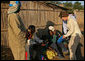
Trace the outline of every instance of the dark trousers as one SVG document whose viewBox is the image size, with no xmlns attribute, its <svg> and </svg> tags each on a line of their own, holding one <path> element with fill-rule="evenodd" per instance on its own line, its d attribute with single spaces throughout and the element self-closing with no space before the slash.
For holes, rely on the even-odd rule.
<svg viewBox="0 0 85 61">
<path fill-rule="evenodd" d="M 40 56 L 42 52 L 41 53 L 41 48 L 39 48 L 39 46 L 34 45 L 30 45 L 29 49 L 30 55 L 30 59 L 33 60 L 40 60 Z"/>
<path fill-rule="evenodd" d="M 58 54 L 63 54 L 62 51 L 66 51 L 67 50 L 64 45 L 65 44 L 59 43 L 61 44 L 52 43 L 51 46 Z"/>
<path fill-rule="evenodd" d="M 33 45 L 30 45 L 29 48 L 30 56 L 30 60 L 34 60 L 36 56 L 36 51 L 37 50 L 33 49 Z"/>
<path fill-rule="evenodd" d="M 58 43 L 60 44 L 57 43 L 59 48 L 63 51 L 61 52 L 67 51 L 67 49 L 64 45 L 63 43 Z"/>
<path fill-rule="evenodd" d="M 58 46 L 57 47 L 56 43 L 52 43 L 50 46 L 59 54 L 60 54 L 60 52 Z"/>
</svg>

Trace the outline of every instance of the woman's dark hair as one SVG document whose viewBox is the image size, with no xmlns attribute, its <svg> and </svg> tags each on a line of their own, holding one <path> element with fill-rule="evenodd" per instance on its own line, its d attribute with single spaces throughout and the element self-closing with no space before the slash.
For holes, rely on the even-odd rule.
<svg viewBox="0 0 85 61">
<path fill-rule="evenodd" d="M 33 25 L 31 25 L 27 28 L 32 31 L 33 34 L 35 31 L 35 26 Z"/>
</svg>

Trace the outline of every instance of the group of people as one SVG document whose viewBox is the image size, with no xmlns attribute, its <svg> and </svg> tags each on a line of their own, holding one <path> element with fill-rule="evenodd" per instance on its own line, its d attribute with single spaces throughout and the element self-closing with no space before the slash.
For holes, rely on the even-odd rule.
<svg viewBox="0 0 85 61">
<path fill-rule="evenodd" d="M 24 59 L 28 60 L 33 59 L 32 56 L 33 52 L 32 54 L 33 47 L 32 49 L 33 45 L 38 44 L 42 44 L 44 40 L 41 40 L 41 39 L 37 37 L 35 30 L 35 26 L 33 25 L 31 25 L 27 28 L 29 29 L 26 29 L 19 15 L 18 14 L 18 13 L 20 10 L 21 5 L 19 1 L 10 1 L 10 5 L 8 6 L 10 6 L 8 10 L 8 33 L 9 45 L 13 54 L 14 58 L 14 60 L 26 60 Z M 71 36 L 70 40 L 69 41 L 68 47 L 70 54 L 70 60 L 72 60 L 76 59 L 75 53 L 76 51 L 77 46 L 81 38 L 81 34 L 82 35 L 78 25 L 76 19 L 68 14 L 68 12 L 64 11 L 65 12 L 61 12 L 59 16 L 62 20 L 68 22 L 66 23 L 67 29 L 68 30 L 63 36 L 62 34 L 62 39 L 64 39 L 70 36 Z M 50 43 L 51 41 L 50 46 L 58 53 L 58 57 L 60 58 L 64 58 L 64 57 L 60 51 L 58 47 L 59 46 L 62 50 L 62 52 L 66 52 L 69 51 L 65 48 L 63 43 L 58 44 L 58 43 L 56 44 L 57 39 L 58 41 L 57 37 L 59 37 L 55 34 L 59 33 L 55 31 L 57 30 L 52 26 L 49 26 L 48 29 L 49 36 L 48 39 Z M 27 59 L 25 55 L 26 54 L 25 52 L 27 51 Z"/>
<path fill-rule="evenodd" d="M 67 48 L 64 45 L 63 43 L 57 43 L 58 38 L 62 35 L 59 32 L 56 32 L 56 29 L 53 26 L 49 26 L 49 28 L 48 28 L 48 33 L 49 33 L 48 38 L 46 38 L 48 41 L 45 40 L 43 39 L 41 39 L 37 36 L 37 33 L 35 32 L 35 26 L 34 25 L 31 25 L 28 28 L 27 32 L 26 32 L 26 38 L 28 39 L 26 41 L 28 42 L 26 43 L 26 50 L 27 50 L 27 58 L 26 58 L 28 61 L 29 59 L 34 59 L 35 57 L 33 58 L 33 51 L 37 52 L 35 53 L 36 55 L 35 56 L 38 56 L 39 58 L 40 54 L 42 54 L 42 52 L 41 51 L 42 49 L 39 50 L 39 52 L 36 50 L 35 49 L 38 48 L 38 46 L 37 47 L 35 47 L 36 46 L 36 44 L 41 44 L 41 46 L 45 44 L 45 45 L 48 44 L 49 46 L 48 47 L 50 48 L 51 47 L 53 49 L 58 53 L 57 57 L 59 57 L 59 58 L 64 58 L 63 53 L 62 52 L 65 52 L 65 53 L 68 52 Z M 44 43 L 44 42 L 47 42 L 47 43 Z M 61 47 L 59 48 L 59 47 Z M 61 50 L 60 49 L 61 48 Z M 39 54 L 39 53 L 41 53 Z M 38 59 L 36 58 L 36 59 Z M 50 47 L 49 46 L 50 46 Z M 37 54 L 38 53 L 38 54 Z"/>
</svg>

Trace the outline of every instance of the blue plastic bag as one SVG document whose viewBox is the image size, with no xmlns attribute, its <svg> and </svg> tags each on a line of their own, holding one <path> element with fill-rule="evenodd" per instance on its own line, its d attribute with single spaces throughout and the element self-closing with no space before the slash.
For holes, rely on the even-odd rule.
<svg viewBox="0 0 85 61">
<path fill-rule="evenodd" d="M 10 7 L 14 5 L 13 4 L 9 4 Z"/>
<path fill-rule="evenodd" d="M 57 43 L 61 43 L 63 40 L 63 36 L 61 36 L 57 41 Z"/>
<path fill-rule="evenodd" d="M 15 1 L 17 5 L 19 2 L 19 1 Z M 10 7 L 14 5 L 13 4 L 9 4 Z"/>
<path fill-rule="evenodd" d="M 20 1 L 16 1 L 16 4 L 20 3 L 18 2 Z"/>
</svg>

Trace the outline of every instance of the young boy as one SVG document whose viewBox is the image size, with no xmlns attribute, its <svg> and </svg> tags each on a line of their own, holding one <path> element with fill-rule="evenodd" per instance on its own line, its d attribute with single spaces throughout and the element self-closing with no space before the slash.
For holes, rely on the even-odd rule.
<svg viewBox="0 0 85 61">
<path fill-rule="evenodd" d="M 32 25 L 30 25 L 26 31 L 26 60 L 30 60 L 30 51 L 29 53 L 30 49 L 29 51 L 31 44 L 31 40 L 33 37 L 33 35 L 35 31 L 35 27 Z"/>
<path fill-rule="evenodd" d="M 26 57 L 27 60 L 32 59 L 30 60 L 37 59 L 35 57 L 37 56 L 37 52 L 36 47 L 34 50 L 35 45 L 43 42 L 43 40 L 40 40 L 37 36 L 35 32 L 35 26 L 34 25 L 30 25 L 28 28 L 27 33 L 26 31 L 26 36 L 27 40 L 26 49 L 28 54 L 27 55 L 27 59 Z M 38 53 L 39 55 L 39 52 Z M 35 54 L 34 55 L 34 53 L 35 53 Z"/>
</svg>

